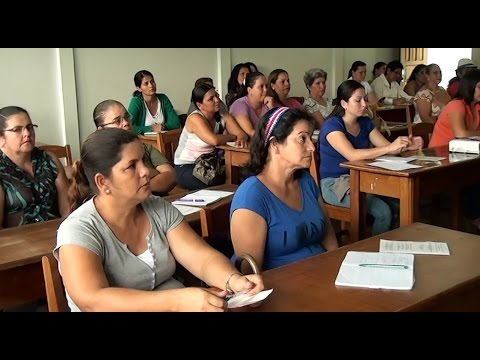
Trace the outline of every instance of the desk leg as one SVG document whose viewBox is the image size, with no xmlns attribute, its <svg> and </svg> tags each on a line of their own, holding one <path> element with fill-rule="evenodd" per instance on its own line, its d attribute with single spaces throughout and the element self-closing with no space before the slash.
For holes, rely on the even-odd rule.
<svg viewBox="0 0 480 360">
<path fill-rule="evenodd" d="M 226 182 L 224 183 L 231 185 L 232 183 L 232 151 L 225 150 L 224 156 L 225 158 L 225 166 L 226 178 Z"/>
<path fill-rule="evenodd" d="M 420 200 L 419 187 L 416 181 L 412 178 L 401 178 L 400 181 L 400 226 L 408 225 L 420 219 Z"/>
<path fill-rule="evenodd" d="M 360 192 L 360 172 L 357 170 L 350 169 L 350 210 L 351 214 L 350 219 L 351 242 L 355 242 L 358 241 L 364 237 L 366 225 L 366 194 Z"/>
<path fill-rule="evenodd" d="M 462 221 L 462 214 L 460 196 L 461 198 L 461 193 L 460 189 L 452 192 L 452 223 L 451 225 L 453 230 L 458 230 L 460 229 L 460 225 Z"/>
</svg>

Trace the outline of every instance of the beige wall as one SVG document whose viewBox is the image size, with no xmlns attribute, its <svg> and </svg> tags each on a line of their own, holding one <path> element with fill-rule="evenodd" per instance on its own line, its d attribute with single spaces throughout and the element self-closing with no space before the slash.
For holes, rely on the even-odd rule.
<svg viewBox="0 0 480 360">
<path fill-rule="evenodd" d="M 377 60 L 388 61 L 398 57 L 398 49 L 282 48 L 143 48 L 102 49 L 98 48 L 16 49 L 0 49 L 0 77 L 2 81 L 0 92 L 0 106 L 17 105 L 25 107 L 31 114 L 33 121 L 40 125 L 37 136 L 37 141 L 59 144 L 70 143 L 74 158 L 78 158 L 80 145 L 94 129 L 92 114 L 94 107 L 101 101 L 109 98 L 118 100 L 128 106 L 134 88 L 133 77 L 136 71 L 146 69 L 152 72 L 156 78 L 158 90 L 168 95 L 178 113 L 183 113 L 187 110 L 194 81 L 199 77 L 206 76 L 212 77 L 220 93 L 224 95 L 232 66 L 239 62 L 254 61 L 265 74 L 278 67 L 286 69 L 292 81 L 291 96 L 307 96 L 307 91 L 303 83 L 303 72 L 312 67 L 322 67 L 329 73 L 327 95 L 334 98 L 336 87 L 343 81 L 352 62 L 358 59 L 367 62 L 369 70 Z"/>
<path fill-rule="evenodd" d="M 123 103 L 127 109 L 135 87 L 133 79 L 136 72 L 143 69 L 149 70 L 154 75 L 157 85 L 157 91 L 167 94 L 178 113 L 185 113 L 188 108 L 192 88 L 196 79 L 203 76 L 212 76 L 216 81 L 216 49 L 164 49 L 154 48 L 142 49 L 91 49 L 81 48 L 74 49 L 75 69 L 75 76 L 77 88 L 80 137 L 83 141 L 89 134 L 95 130 L 92 115 L 94 107 L 100 102 L 107 99 L 114 99 Z"/>
<path fill-rule="evenodd" d="M 65 143 L 64 134 L 62 108 L 62 99 L 59 86 L 58 55 L 57 50 L 53 48 L 26 49 L 15 48 L 13 49 L 0 49 L 0 77 L 1 81 L 0 94 L 0 108 L 12 105 L 23 107 L 29 112 L 33 123 L 38 124 L 37 138 L 41 141 L 48 143 Z"/>
</svg>

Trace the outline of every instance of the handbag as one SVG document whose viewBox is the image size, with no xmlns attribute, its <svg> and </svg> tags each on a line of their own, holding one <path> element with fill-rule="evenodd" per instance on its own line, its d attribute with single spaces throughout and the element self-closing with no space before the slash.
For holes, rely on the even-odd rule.
<svg viewBox="0 0 480 360">
<path fill-rule="evenodd" d="M 195 162 L 195 165 L 193 169 L 193 176 L 208 186 L 212 186 L 221 184 L 225 182 L 225 162 L 223 152 L 220 152 L 219 149 L 215 149 L 213 152 L 205 154 L 199 156 Z"/>
</svg>

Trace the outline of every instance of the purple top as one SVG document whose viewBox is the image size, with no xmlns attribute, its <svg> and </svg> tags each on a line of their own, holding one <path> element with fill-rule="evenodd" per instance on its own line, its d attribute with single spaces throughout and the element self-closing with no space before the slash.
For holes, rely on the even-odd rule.
<svg viewBox="0 0 480 360">
<path fill-rule="evenodd" d="M 231 105 L 230 110 L 230 114 L 234 116 L 241 115 L 247 115 L 252 123 L 253 127 L 256 128 L 261 119 L 257 115 L 254 110 L 251 106 L 246 96 L 238 99 Z M 262 116 L 268 111 L 268 107 L 264 104 L 262 106 Z"/>
</svg>

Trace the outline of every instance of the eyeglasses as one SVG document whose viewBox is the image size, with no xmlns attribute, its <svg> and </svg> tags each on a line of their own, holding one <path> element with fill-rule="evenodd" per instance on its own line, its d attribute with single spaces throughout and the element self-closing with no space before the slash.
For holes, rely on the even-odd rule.
<svg viewBox="0 0 480 360">
<path fill-rule="evenodd" d="M 129 113 L 124 114 L 126 115 L 116 117 L 112 122 L 106 123 L 99 126 L 102 127 L 102 128 L 106 126 L 111 125 L 120 126 L 123 120 L 130 122 L 131 120 Z"/>
<path fill-rule="evenodd" d="M 34 133 L 36 128 L 38 128 L 38 125 L 34 124 L 29 124 L 25 126 L 16 126 L 10 129 L 4 129 L 3 131 L 13 132 L 14 133 L 18 134 L 22 134 L 25 129 L 30 133 Z"/>
</svg>

